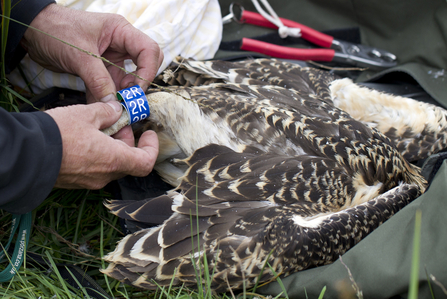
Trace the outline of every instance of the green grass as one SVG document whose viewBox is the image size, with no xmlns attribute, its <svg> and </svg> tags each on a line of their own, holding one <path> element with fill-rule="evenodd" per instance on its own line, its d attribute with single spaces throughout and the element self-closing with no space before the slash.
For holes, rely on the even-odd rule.
<svg viewBox="0 0 447 299">
<path fill-rule="evenodd" d="M 113 250 L 117 241 L 123 236 L 120 230 L 117 217 L 110 214 L 102 205 L 103 198 L 110 197 L 103 191 L 94 192 L 82 190 L 55 190 L 41 206 L 33 212 L 34 225 L 28 251 L 36 254 L 46 260 L 51 264 L 57 263 L 62 264 L 77 265 L 113 296 L 131 298 L 146 297 L 150 294 L 122 284 L 101 274 L 99 269 L 105 266 L 101 258 L 103 254 Z M 72 294 L 71 287 L 66 284 L 58 274 L 57 268 L 37 269 L 28 265 L 29 261 L 26 261 L 18 273 L 10 283 L 3 283 L 0 287 L 0 297 L 23 298 L 37 298 L 41 296 L 46 297 L 50 294 L 56 294 L 62 298 L 76 298 Z M 12 215 L 0 210 L 0 243 L 5 244 L 9 236 L 8 232 Z"/>
<path fill-rule="evenodd" d="M 53 298 L 82 298 L 86 292 L 85 288 L 76 289 L 66 283 L 55 265 L 59 264 L 76 265 L 89 275 L 111 296 L 119 298 L 203 298 L 197 291 L 172 286 L 154 291 L 143 291 L 121 283 L 102 274 L 99 270 L 107 266 L 100 257 L 113 250 L 117 241 L 123 237 L 117 217 L 109 213 L 101 202 L 106 198 L 110 198 L 110 195 L 103 191 L 69 190 L 54 190 L 48 198 L 33 213 L 33 229 L 28 250 L 46 260 L 49 264 L 43 270 L 31 266 L 27 260 L 12 281 L 0 284 L 0 298 Z M 9 231 L 11 220 L 10 214 L 0 210 L 0 243 L 5 244 L 9 237 Z M 231 298 L 224 295 L 211 295 L 209 291 L 207 298 Z M 1 263 L 0 270 L 4 269 L 5 263 Z"/>
<path fill-rule="evenodd" d="M 0 283 L 0 298 L 82 298 L 86 292 L 85 288 L 76 289 L 65 282 L 55 264 L 76 265 L 89 275 L 112 297 L 119 298 L 203 298 L 211 299 L 220 298 L 252 298 L 252 293 L 248 291 L 239 295 L 213 293 L 210 287 L 210 281 L 213 273 L 212 269 L 208 269 L 206 259 L 203 259 L 203 269 L 197 269 L 198 273 L 205 273 L 203 278 L 198 276 L 198 282 L 199 288 L 193 289 L 172 286 L 160 288 L 156 291 L 143 291 L 119 282 L 104 275 L 99 270 L 107 266 L 101 257 L 114 249 L 117 241 L 123 237 L 117 217 L 109 213 L 102 203 L 104 199 L 111 197 L 106 191 L 69 190 L 54 190 L 46 200 L 38 208 L 33 211 L 33 228 L 28 251 L 46 260 L 49 264 L 43 269 L 35 268 L 30 263 L 30 259 L 26 260 L 16 276 L 10 282 Z M 0 243 L 5 244 L 8 240 L 11 221 L 11 214 L 0 210 Z M 0 270 L 4 269 L 7 263 L 1 263 Z"/>
<path fill-rule="evenodd" d="M 6 70 L 4 62 L 9 26 L 9 19 L 11 8 L 11 0 L 5 0 L 1 2 L 3 15 L 1 22 L 1 36 L 0 43 L 1 41 L 0 53 L 1 57 L 0 68 L 0 107 L 1 107 L 8 111 L 19 111 L 19 105 L 20 101 L 27 103 L 32 105 L 27 98 L 24 97 L 11 88 L 7 80 L 6 75 Z"/>
</svg>

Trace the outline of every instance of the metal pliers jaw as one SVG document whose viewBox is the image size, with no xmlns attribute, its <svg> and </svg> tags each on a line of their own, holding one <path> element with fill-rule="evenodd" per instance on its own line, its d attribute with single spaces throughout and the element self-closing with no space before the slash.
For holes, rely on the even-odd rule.
<svg viewBox="0 0 447 299">
<path fill-rule="evenodd" d="M 374 69 L 376 70 L 380 69 L 384 69 L 393 67 L 397 65 L 397 57 L 393 54 L 387 51 L 381 50 L 376 48 L 344 41 L 336 40 L 332 41 L 331 49 L 335 49 L 335 53 L 332 61 L 347 64 L 353 65 L 358 67 Z"/>
<path fill-rule="evenodd" d="M 271 44 L 243 37 L 240 49 L 250 51 L 261 53 L 274 57 L 287 59 L 335 62 L 363 68 L 369 68 L 375 70 L 380 70 L 396 66 L 397 64 L 397 59 L 395 55 L 389 52 L 373 47 L 337 40 L 330 36 L 299 23 L 288 19 L 280 18 L 283 24 L 289 27 L 301 29 L 301 38 L 302 38 L 316 45 L 318 48 L 308 49 L 298 49 L 285 47 Z M 230 4 L 230 13 L 222 19 L 224 25 L 233 21 L 240 23 L 245 23 L 270 28 L 279 28 L 273 24 L 258 13 L 245 10 L 244 7 L 237 3 Z"/>
<path fill-rule="evenodd" d="M 234 21 L 238 23 L 242 24 L 241 18 L 242 14 L 245 9 L 244 8 L 241 4 L 233 2 L 230 5 L 229 10 L 229 14 L 223 17 L 222 20 L 223 25 L 228 24 Z M 238 12 L 235 12 L 234 8 L 237 7 Z"/>
</svg>

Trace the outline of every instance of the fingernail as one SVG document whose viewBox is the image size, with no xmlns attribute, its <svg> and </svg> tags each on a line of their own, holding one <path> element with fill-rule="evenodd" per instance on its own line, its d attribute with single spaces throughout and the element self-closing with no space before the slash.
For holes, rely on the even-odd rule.
<svg viewBox="0 0 447 299">
<path fill-rule="evenodd" d="M 108 102 L 113 101 L 117 101 L 117 99 L 115 95 L 114 94 L 110 94 L 106 96 L 101 99 L 100 100 L 100 101 L 105 103 Z"/>
<path fill-rule="evenodd" d="M 109 105 L 117 112 L 121 112 L 122 110 L 122 106 L 118 101 L 114 100 L 113 101 L 105 102 Z"/>
</svg>

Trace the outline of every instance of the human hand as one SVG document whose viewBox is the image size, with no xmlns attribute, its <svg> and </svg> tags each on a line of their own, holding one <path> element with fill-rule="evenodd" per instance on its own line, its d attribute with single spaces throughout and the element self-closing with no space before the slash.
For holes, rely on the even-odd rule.
<svg viewBox="0 0 447 299">
<path fill-rule="evenodd" d="M 30 25 L 60 39 L 98 56 L 102 56 L 117 65 L 123 67 L 125 59 L 132 59 L 137 66 L 136 73 L 146 80 L 141 80 L 130 74 L 126 74 L 121 70 L 112 65 L 106 64 L 101 60 L 63 43 L 31 28 L 27 29 L 21 42 L 22 46 L 26 49 L 32 59 L 47 69 L 59 72 L 66 72 L 79 75 L 86 85 L 88 103 L 99 101 L 105 102 L 115 100 L 117 88 L 122 89 L 138 83 L 143 90 L 147 89 L 150 81 L 152 81 L 163 60 L 163 53 L 155 42 L 146 35 L 135 28 L 121 16 L 116 14 L 94 13 L 70 9 L 56 4 L 50 4 L 37 15 Z M 134 138 L 132 129 L 128 126 L 113 136 L 130 145 L 134 143 Z"/>
<path fill-rule="evenodd" d="M 78 105 L 56 108 L 45 111 L 54 119 L 58 126 L 62 137 L 63 150 L 61 167 L 55 187 L 64 188 L 77 188 L 98 189 L 104 187 L 108 182 L 126 175 L 145 176 L 150 173 L 158 155 L 158 139 L 156 133 L 152 131 L 145 132 L 140 138 L 138 146 L 134 148 L 133 144 L 127 144 L 123 141 L 112 138 L 99 131 L 110 126 L 118 120 L 122 111 L 122 105 L 115 101 L 111 101 L 107 103 L 95 103 L 88 105 Z"/>
<path fill-rule="evenodd" d="M 30 25 L 60 39 L 96 55 L 101 56 L 122 67 L 125 59 L 132 59 L 137 66 L 136 73 L 146 80 L 141 80 L 130 74 L 126 74 L 121 70 L 111 65 L 105 65 L 103 61 L 30 28 L 27 29 L 21 42 L 22 46 L 27 50 L 31 58 L 45 68 L 58 72 L 66 72 L 78 75 L 85 83 L 87 91 L 87 98 L 89 103 L 101 100 L 106 101 L 116 98 L 116 90 L 125 88 L 135 84 L 139 85 L 145 90 L 153 79 L 163 60 L 163 53 L 157 44 L 145 34 L 134 27 L 121 16 L 116 14 L 94 13 L 70 9 L 56 4 L 50 4 L 37 15 Z"/>
</svg>

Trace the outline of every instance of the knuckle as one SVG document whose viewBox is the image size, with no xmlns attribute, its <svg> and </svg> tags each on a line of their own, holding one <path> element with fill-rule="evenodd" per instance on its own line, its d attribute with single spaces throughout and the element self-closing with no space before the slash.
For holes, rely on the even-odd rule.
<svg viewBox="0 0 447 299">
<path fill-rule="evenodd" d="M 141 164 L 140 173 L 141 176 L 145 176 L 150 175 L 148 174 L 152 172 L 154 166 L 154 162 L 152 158 L 151 157 L 143 160 Z"/>
<path fill-rule="evenodd" d="M 107 185 L 108 181 L 97 181 L 99 182 L 94 182 L 92 183 L 90 188 L 88 189 L 94 190 L 98 190 L 103 188 Z"/>
<path fill-rule="evenodd" d="M 143 169 L 141 171 L 141 175 L 142 177 L 146 176 L 150 174 L 153 168 L 153 165 L 148 165 Z"/>
<path fill-rule="evenodd" d="M 126 18 L 119 14 L 108 13 L 104 13 L 106 14 L 103 14 L 104 19 L 103 28 L 106 32 L 107 31 L 109 30 L 113 32 L 117 27 L 123 26 L 127 24 L 130 24 L 127 20 Z"/>
<path fill-rule="evenodd" d="M 125 17 L 119 14 L 113 14 L 114 17 L 116 21 L 117 22 L 121 24 L 128 25 L 126 24 L 130 24 Z"/>
<path fill-rule="evenodd" d="M 139 159 L 137 162 L 136 160 L 134 166 L 131 170 L 130 168 L 130 174 L 139 177 L 144 177 L 150 174 L 153 169 L 154 164 L 153 166 L 152 160 L 151 162 L 150 159 Z"/>
<path fill-rule="evenodd" d="M 91 82 L 86 82 L 86 89 L 87 87 L 89 93 L 91 94 L 95 101 L 99 101 L 102 97 L 104 97 L 112 92 L 110 92 L 110 87 L 111 79 L 108 75 L 108 72 L 107 74 L 101 75 L 96 74 L 96 75 L 91 74 L 87 74 L 87 78 L 92 78 Z"/>
<path fill-rule="evenodd" d="M 109 119 L 107 118 L 114 116 L 115 112 L 114 112 L 112 107 L 109 105 L 105 103 L 103 103 L 97 102 L 99 103 L 94 103 L 95 106 L 99 108 L 96 109 L 95 119 L 99 120 L 97 121 L 102 121 L 103 118 Z"/>
<path fill-rule="evenodd" d="M 118 160 L 116 160 L 112 162 L 108 165 L 109 169 L 108 168 L 109 173 L 120 173 L 122 171 L 121 162 L 120 164 Z"/>
</svg>

